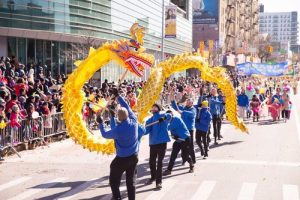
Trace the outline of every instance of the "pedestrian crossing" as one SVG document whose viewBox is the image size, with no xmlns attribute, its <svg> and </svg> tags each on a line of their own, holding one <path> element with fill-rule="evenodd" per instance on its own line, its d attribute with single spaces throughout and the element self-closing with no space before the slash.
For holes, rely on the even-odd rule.
<svg viewBox="0 0 300 200">
<path fill-rule="evenodd" d="M 142 190 L 145 189 L 139 186 L 143 183 L 138 180 L 137 195 L 137 199 L 152 200 L 169 199 L 176 200 L 176 196 L 171 198 L 170 195 L 172 192 L 180 190 L 185 185 L 189 191 L 194 191 L 183 194 L 187 197 L 184 199 L 197 200 L 208 200 L 212 199 L 212 193 L 219 192 L 216 187 L 221 185 L 221 187 L 229 187 L 223 190 L 227 191 L 231 189 L 225 182 L 213 180 L 194 181 L 180 180 L 173 178 L 169 178 L 164 180 L 163 181 L 163 186 L 162 190 L 158 191 L 153 190 L 154 185 L 150 186 L 146 189 L 147 193 L 143 194 Z M 33 177 L 20 177 L 6 183 L 0 184 L 0 199 L 13 200 L 23 200 L 36 199 L 36 195 L 45 200 L 49 198 L 43 196 L 47 191 L 49 189 L 56 185 L 60 184 L 62 185 L 66 182 L 71 181 L 76 182 L 70 178 L 62 177 L 36 184 L 38 183 L 35 181 L 44 181 Z M 107 177 L 105 178 L 91 179 L 81 182 L 70 190 L 66 191 L 51 199 L 62 200 L 72 200 L 83 199 L 81 195 L 84 193 L 83 197 L 88 193 L 98 199 L 103 200 L 110 200 L 111 198 L 110 189 L 108 185 Z M 239 200 L 252 200 L 256 199 L 256 192 L 258 187 L 267 187 L 258 183 L 250 182 L 244 182 L 239 184 L 240 186 L 239 191 L 234 199 Z M 281 190 L 282 196 L 277 198 L 284 200 L 300 200 L 299 195 L 299 185 L 287 184 L 281 184 Z M 16 193 L 10 195 L 7 191 L 12 189 L 19 186 L 26 183 L 32 184 L 31 186 L 25 188 L 16 195 Z M 124 184 L 120 187 L 121 193 L 126 194 L 126 185 Z M 268 199 L 268 194 L 265 195 L 264 199 Z M 104 190 L 102 186 L 105 186 L 105 192 Z M 97 198 L 99 195 L 102 197 Z"/>
</svg>

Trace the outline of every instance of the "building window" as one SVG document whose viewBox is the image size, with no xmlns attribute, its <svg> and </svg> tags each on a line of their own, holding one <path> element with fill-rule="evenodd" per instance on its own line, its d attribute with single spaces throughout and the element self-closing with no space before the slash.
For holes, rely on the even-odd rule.
<svg viewBox="0 0 300 200">
<path fill-rule="evenodd" d="M 15 56 L 17 55 L 16 48 L 16 38 L 12 37 L 9 37 L 8 40 L 8 56 L 10 57 Z"/>
</svg>

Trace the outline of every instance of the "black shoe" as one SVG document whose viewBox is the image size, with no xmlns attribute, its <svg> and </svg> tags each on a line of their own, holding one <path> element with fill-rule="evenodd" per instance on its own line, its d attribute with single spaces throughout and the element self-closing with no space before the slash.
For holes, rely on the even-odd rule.
<svg viewBox="0 0 300 200">
<path fill-rule="evenodd" d="M 189 173 L 194 173 L 194 168 L 191 168 L 189 171 Z"/>
<path fill-rule="evenodd" d="M 218 145 L 218 144 L 215 140 L 214 145 Z"/>
<path fill-rule="evenodd" d="M 146 181 L 145 185 L 151 185 L 154 181 L 154 179 L 150 179 Z"/>
<path fill-rule="evenodd" d="M 220 138 L 223 138 L 222 134 L 221 136 L 220 134 Z"/>
<path fill-rule="evenodd" d="M 162 184 L 160 183 L 156 185 L 156 190 L 161 190 L 162 188 Z"/>
<path fill-rule="evenodd" d="M 221 140 L 221 138 L 216 139 L 219 140 Z"/>
<path fill-rule="evenodd" d="M 166 176 L 171 174 L 171 171 L 167 169 L 167 171 L 166 169 L 163 173 L 163 176 Z"/>
</svg>

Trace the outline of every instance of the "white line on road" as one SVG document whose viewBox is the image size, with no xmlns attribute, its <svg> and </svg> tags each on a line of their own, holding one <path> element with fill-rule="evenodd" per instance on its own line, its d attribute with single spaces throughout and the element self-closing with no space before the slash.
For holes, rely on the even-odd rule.
<svg viewBox="0 0 300 200">
<path fill-rule="evenodd" d="M 7 183 L 0 185 L 0 191 L 2 191 L 6 189 L 22 183 L 32 178 L 30 177 L 21 177 L 21 178 L 14 180 L 11 181 Z"/>
<path fill-rule="evenodd" d="M 299 144 L 300 146 L 300 122 L 298 112 L 299 109 L 295 108 L 297 109 L 294 109 L 294 115 L 296 122 L 297 133 L 298 137 Z M 293 101 L 296 102 L 295 99 L 295 97 Z"/>
<path fill-rule="evenodd" d="M 232 164 L 249 165 L 266 166 L 274 166 L 291 167 L 300 167 L 300 163 L 298 162 L 280 162 L 262 161 L 258 161 L 252 160 L 254 161 L 248 160 L 232 160 L 218 159 L 220 160 L 212 159 L 209 159 L 205 160 L 200 160 L 199 162 L 202 164 Z"/>
<path fill-rule="evenodd" d="M 196 192 L 191 199 L 192 200 L 206 200 L 208 199 L 210 195 L 213 190 L 214 186 L 216 185 L 216 181 L 203 181 L 199 187 L 198 188 Z"/>
<path fill-rule="evenodd" d="M 41 187 L 37 188 L 32 188 L 28 189 L 24 192 L 12 198 L 8 199 L 9 200 L 21 200 L 26 199 L 40 192 L 57 184 L 63 181 L 67 180 L 67 178 L 56 178 L 58 179 L 51 180 L 51 181 L 47 183 L 42 185 Z"/>
<path fill-rule="evenodd" d="M 79 193 L 85 190 L 93 185 L 97 183 L 99 183 L 107 179 L 106 177 L 104 178 L 105 177 L 98 179 L 94 179 L 87 181 L 84 183 L 62 195 L 56 198 L 59 200 L 69 200 L 75 198 L 78 194 L 79 196 Z"/>
<path fill-rule="evenodd" d="M 243 184 L 238 197 L 238 200 L 253 200 L 254 198 L 256 188 L 257 184 L 255 183 L 243 183 Z"/>
<path fill-rule="evenodd" d="M 283 200 L 299 200 L 299 196 L 298 187 L 297 185 L 283 185 Z"/>
<path fill-rule="evenodd" d="M 155 191 L 144 200 L 158 200 L 163 199 L 164 195 L 169 192 L 172 188 L 178 181 L 176 180 L 169 179 L 164 181 L 163 181 L 162 185 L 162 189 L 159 191 Z"/>
</svg>

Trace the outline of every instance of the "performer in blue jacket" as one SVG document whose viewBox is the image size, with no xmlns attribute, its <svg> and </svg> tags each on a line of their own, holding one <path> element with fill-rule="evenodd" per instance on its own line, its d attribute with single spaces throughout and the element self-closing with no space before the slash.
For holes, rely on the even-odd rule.
<svg viewBox="0 0 300 200">
<path fill-rule="evenodd" d="M 208 137 L 207 137 L 210 126 L 210 125 L 212 118 L 211 114 L 208 109 L 208 101 L 203 101 L 201 104 L 201 108 L 199 105 L 197 113 L 195 126 L 196 128 L 196 142 L 200 148 L 201 156 L 204 156 L 204 160 L 207 156 L 208 158 Z M 202 145 L 203 142 L 203 147 Z"/>
<path fill-rule="evenodd" d="M 104 124 L 100 114 L 97 117 L 97 121 L 99 124 L 100 131 L 103 137 L 109 139 L 114 139 L 115 146 L 116 150 L 116 156 L 112 162 L 110 166 L 110 172 L 109 181 L 112 192 L 113 198 L 117 200 L 121 199 L 121 195 L 119 190 L 122 174 L 126 171 L 126 182 L 128 194 L 128 199 L 135 200 L 135 180 L 136 178 L 135 173 L 138 160 L 139 144 L 139 140 L 144 133 L 143 128 L 138 126 L 137 118 L 133 112 L 130 107 L 122 97 L 119 97 L 118 91 L 116 88 L 113 92 L 114 96 L 115 94 L 116 99 L 121 106 L 117 111 L 117 116 L 118 124 L 115 124 L 113 119 L 111 119 L 111 130 L 107 131 L 104 127 Z"/>
<path fill-rule="evenodd" d="M 196 161 L 194 147 L 194 136 L 195 124 L 196 110 L 193 104 L 193 102 L 191 98 L 189 98 L 186 100 L 186 104 L 183 108 L 183 106 L 178 106 L 174 99 L 175 99 L 174 96 L 171 95 L 172 100 L 171 103 L 172 108 L 180 113 L 183 121 L 188 129 L 190 133 L 190 154 L 193 162 L 195 165 Z M 185 161 L 186 160 L 183 160 L 183 164 Z"/>
<path fill-rule="evenodd" d="M 188 162 L 190 166 L 189 172 L 192 173 L 194 172 L 194 165 L 191 158 L 189 153 L 190 143 L 190 134 L 185 124 L 181 118 L 172 114 L 172 111 L 171 111 L 166 112 L 171 114 L 171 118 L 166 120 L 170 122 L 169 123 L 168 129 L 171 133 L 172 136 L 175 140 L 173 144 L 173 146 L 172 151 L 167 170 L 165 170 L 163 175 L 167 175 L 171 174 L 174 164 L 178 154 L 181 149 L 182 158 Z"/>
<path fill-rule="evenodd" d="M 219 98 L 217 93 L 217 89 L 216 88 L 212 88 L 211 91 L 211 93 L 208 99 L 209 103 L 210 111 L 213 118 L 213 124 L 214 138 L 214 142 L 216 146 L 217 144 L 217 139 L 220 140 L 221 140 L 220 129 L 221 131 L 221 106 L 223 103 Z"/>
<path fill-rule="evenodd" d="M 156 189 L 160 190 L 162 187 L 162 176 L 163 160 L 166 152 L 167 144 L 170 140 L 168 133 L 168 122 L 164 121 L 165 117 L 166 117 L 164 113 L 161 112 L 161 106 L 157 104 L 154 104 L 151 111 L 153 115 L 153 116 L 146 121 L 146 129 L 146 134 L 149 134 L 150 156 L 149 162 L 150 168 L 151 177 L 147 182 L 146 184 L 152 184 L 154 180 L 155 182 L 156 180 Z M 159 120 L 161 123 L 156 124 L 151 126 L 147 126 L 148 125 Z"/>
</svg>

